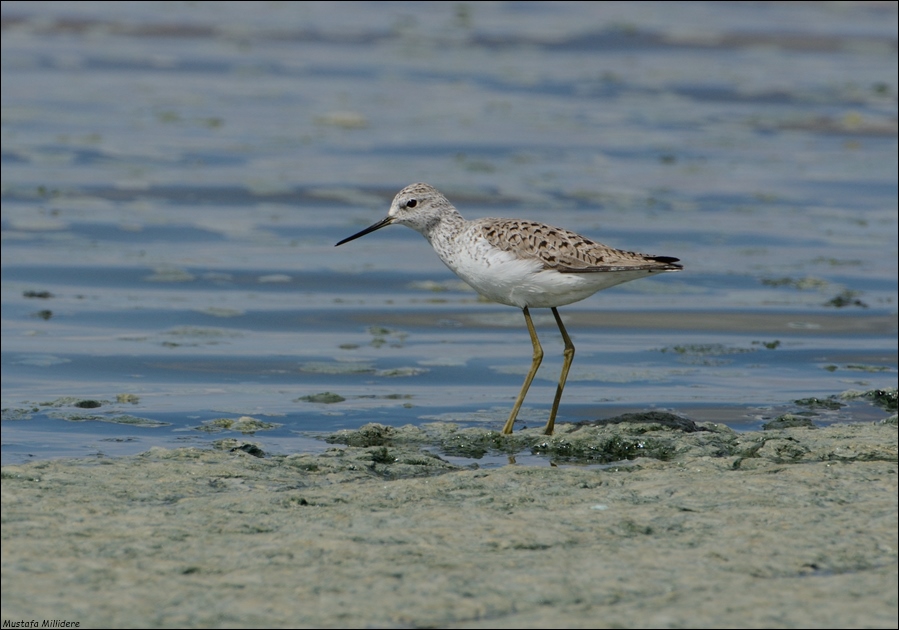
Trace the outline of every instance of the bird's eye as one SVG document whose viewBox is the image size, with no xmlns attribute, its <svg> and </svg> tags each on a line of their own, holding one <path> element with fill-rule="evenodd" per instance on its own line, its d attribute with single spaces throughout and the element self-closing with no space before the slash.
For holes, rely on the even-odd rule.
<svg viewBox="0 0 899 630">
<path fill-rule="evenodd" d="M 411 199 L 406 202 L 405 207 L 410 208 L 415 208 L 417 204 L 417 200 L 415 199 Z"/>
</svg>

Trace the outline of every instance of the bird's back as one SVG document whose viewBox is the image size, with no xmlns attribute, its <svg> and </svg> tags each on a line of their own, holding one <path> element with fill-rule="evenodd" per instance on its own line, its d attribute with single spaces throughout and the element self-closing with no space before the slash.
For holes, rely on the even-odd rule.
<svg viewBox="0 0 899 630">
<path fill-rule="evenodd" d="M 627 271 L 674 271 L 682 269 L 677 258 L 647 255 L 617 249 L 598 243 L 571 231 L 528 220 L 487 218 L 471 222 L 471 229 L 483 236 L 492 246 L 523 258 L 539 260 L 546 269 L 551 269 L 561 273 L 593 273 Z"/>
</svg>

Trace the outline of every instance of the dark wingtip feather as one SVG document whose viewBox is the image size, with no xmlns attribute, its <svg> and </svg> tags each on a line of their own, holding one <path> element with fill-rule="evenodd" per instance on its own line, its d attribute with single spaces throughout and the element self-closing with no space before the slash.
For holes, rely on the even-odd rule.
<svg viewBox="0 0 899 630">
<path fill-rule="evenodd" d="M 678 263 L 680 259 L 675 257 L 661 256 L 651 256 L 650 259 L 655 261 L 661 263 L 668 265 L 668 269 L 677 270 L 683 269 L 683 265 Z"/>
</svg>

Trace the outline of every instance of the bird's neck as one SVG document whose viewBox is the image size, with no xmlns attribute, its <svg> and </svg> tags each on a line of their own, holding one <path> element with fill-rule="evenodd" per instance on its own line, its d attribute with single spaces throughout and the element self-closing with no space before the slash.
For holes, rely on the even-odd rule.
<svg viewBox="0 0 899 630">
<path fill-rule="evenodd" d="M 422 233 L 445 263 L 454 256 L 456 250 L 455 241 L 465 227 L 466 221 L 454 208 L 451 212 L 443 212 L 425 227 Z"/>
</svg>

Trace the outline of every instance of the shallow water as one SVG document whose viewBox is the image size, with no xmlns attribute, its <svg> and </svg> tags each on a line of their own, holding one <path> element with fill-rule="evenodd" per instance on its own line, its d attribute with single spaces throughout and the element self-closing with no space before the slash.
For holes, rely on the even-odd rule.
<svg viewBox="0 0 899 630">
<path fill-rule="evenodd" d="M 335 249 L 334 243 L 383 217 L 394 193 L 409 182 L 426 181 L 440 188 L 465 216 L 520 216 L 566 227 L 616 247 L 681 258 L 685 271 L 619 286 L 561 310 L 578 351 L 558 419 L 569 422 L 656 408 L 749 429 L 785 411 L 816 413 L 816 422 L 879 419 L 887 412 L 858 401 L 827 409 L 802 400 L 897 386 L 897 13 L 895 4 L 577 3 L 424 3 L 168 4 L 161 14 L 153 3 L 2 3 L 2 350 L 3 464 L 44 457 L 140 452 L 153 445 L 200 444 L 223 438 L 249 439 L 276 453 L 326 448 L 314 435 L 373 421 L 395 425 L 445 420 L 501 427 L 528 368 L 532 348 L 518 310 L 483 302 L 438 261 L 420 235 L 396 226 Z M 547 356 L 520 415 L 522 427 L 545 423 L 561 361 L 561 339 L 547 310 L 534 313 Z M 274 425 L 247 435 L 208 421 L 245 416 Z"/>
</svg>

